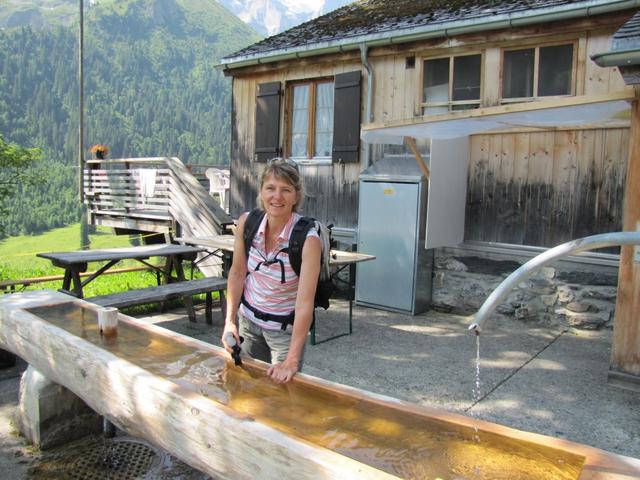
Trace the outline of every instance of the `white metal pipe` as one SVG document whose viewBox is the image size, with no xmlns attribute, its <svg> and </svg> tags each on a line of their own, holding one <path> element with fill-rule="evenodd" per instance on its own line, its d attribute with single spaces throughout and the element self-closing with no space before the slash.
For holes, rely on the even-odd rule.
<svg viewBox="0 0 640 480">
<path fill-rule="evenodd" d="M 521 282 L 528 278 L 541 268 L 561 258 L 584 251 L 620 245 L 640 245 L 640 232 L 613 232 L 586 237 L 568 242 L 552 248 L 528 261 L 506 278 L 491 294 L 485 301 L 476 314 L 474 321 L 468 328 L 477 334 L 481 332 L 482 326 L 498 305 L 503 302 L 511 290 Z"/>
</svg>

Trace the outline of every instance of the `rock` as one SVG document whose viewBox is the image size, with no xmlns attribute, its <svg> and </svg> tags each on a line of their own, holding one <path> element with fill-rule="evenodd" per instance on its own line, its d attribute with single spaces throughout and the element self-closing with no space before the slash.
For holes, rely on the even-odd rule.
<svg viewBox="0 0 640 480">
<path fill-rule="evenodd" d="M 575 298 L 575 294 L 569 289 L 565 287 L 560 287 L 558 290 L 558 302 L 563 303 L 567 303 L 572 302 Z"/>
<path fill-rule="evenodd" d="M 472 283 L 472 284 L 462 289 L 463 307 L 465 311 L 474 311 L 480 308 L 480 307 L 484 302 L 488 295 L 484 288 L 480 284 L 476 283 Z"/>
<path fill-rule="evenodd" d="M 617 295 L 617 290 L 614 288 L 606 287 L 601 289 L 589 288 L 585 289 L 582 295 L 585 298 L 589 298 L 606 301 L 615 302 Z"/>
<path fill-rule="evenodd" d="M 522 306 L 515 309 L 515 319 L 523 321 L 529 321 L 535 319 L 537 315 L 536 316 L 536 311 L 527 306 Z"/>
<path fill-rule="evenodd" d="M 556 272 L 555 268 L 549 267 L 542 267 L 544 268 L 540 269 L 539 275 L 547 279 L 552 279 L 556 276 Z"/>
<path fill-rule="evenodd" d="M 597 330 L 606 324 L 608 320 L 606 320 L 601 316 L 596 314 L 590 313 L 577 313 L 569 312 L 566 316 L 567 323 L 572 327 L 587 330 Z"/>
<path fill-rule="evenodd" d="M 582 303 L 573 301 L 575 302 L 571 302 L 566 305 L 566 309 L 572 312 L 576 313 L 580 313 L 587 312 L 589 309 L 589 304 Z"/>
<path fill-rule="evenodd" d="M 533 278 L 532 277 L 530 291 L 538 295 L 551 295 L 557 291 L 557 287 L 554 282 L 546 278 Z"/>
<path fill-rule="evenodd" d="M 538 295 L 551 295 L 556 292 L 556 287 L 554 286 L 534 286 L 530 291 Z"/>
<path fill-rule="evenodd" d="M 446 270 L 462 272 L 464 272 L 468 270 L 466 265 L 459 261 L 453 258 L 450 258 L 445 261 L 442 268 Z"/>
<path fill-rule="evenodd" d="M 509 315 L 514 314 L 515 310 L 516 310 L 514 306 L 511 304 L 507 302 L 499 305 L 495 308 L 498 313 Z"/>
<path fill-rule="evenodd" d="M 588 306 L 588 311 L 591 312 L 595 313 L 600 312 L 601 309 L 596 305 L 589 303 Z"/>
<path fill-rule="evenodd" d="M 542 295 L 541 298 L 543 304 L 548 307 L 552 307 L 557 303 L 559 294 L 552 294 L 550 295 Z"/>
</svg>

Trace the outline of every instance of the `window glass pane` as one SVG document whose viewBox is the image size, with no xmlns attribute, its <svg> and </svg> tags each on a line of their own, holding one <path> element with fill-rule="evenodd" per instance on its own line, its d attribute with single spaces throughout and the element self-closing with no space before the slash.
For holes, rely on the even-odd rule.
<svg viewBox="0 0 640 480">
<path fill-rule="evenodd" d="M 463 100 L 475 100 L 480 99 L 481 65 L 481 55 L 469 55 L 469 56 L 454 57 L 454 64 L 452 100 L 456 101 Z"/>
<path fill-rule="evenodd" d="M 425 60 L 424 65 L 423 102 L 445 102 L 449 101 L 449 58 L 441 58 L 443 59 Z"/>
<path fill-rule="evenodd" d="M 503 89 L 502 98 L 509 98 L 532 97 L 533 93 L 534 60 L 535 58 L 534 49 L 523 49 L 525 50 L 509 51 L 504 52 L 503 77 Z"/>
<path fill-rule="evenodd" d="M 333 106 L 334 98 L 334 82 L 325 82 L 317 84 L 316 89 L 315 148 L 315 156 L 327 157 L 331 156 L 333 132 L 333 114 L 334 110 Z"/>
<path fill-rule="evenodd" d="M 540 47 L 539 58 L 539 69 L 538 92 L 538 96 L 563 95 L 567 95 L 571 94 L 573 56 L 573 45 L 574 44 Z"/>
<path fill-rule="evenodd" d="M 309 85 L 298 85 L 293 87 L 292 127 L 291 148 L 291 156 L 296 157 L 307 157 L 308 123 L 309 93 Z"/>
</svg>

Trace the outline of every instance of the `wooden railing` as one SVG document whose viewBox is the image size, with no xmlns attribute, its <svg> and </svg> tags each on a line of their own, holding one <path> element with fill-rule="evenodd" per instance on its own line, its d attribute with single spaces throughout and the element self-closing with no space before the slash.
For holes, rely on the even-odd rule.
<svg viewBox="0 0 640 480">
<path fill-rule="evenodd" d="M 92 224 L 134 229 L 144 231 L 168 233 L 175 230 L 177 221 L 183 229 L 188 228 L 191 234 L 221 234 L 231 222 L 230 218 L 208 194 L 207 190 L 202 184 L 179 159 L 167 157 L 154 157 L 152 158 L 132 158 L 108 160 L 88 160 L 85 172 L 85 199 Z"/>
<path fill-rule="evenodd" d="M 84 178 L 85 189 L 84 194 L 89 216 L 88 220 L 91 224 L 151 232 L 168 233 L 175 229 L 175 224 L 169 212 L 171 177 L 164 158 L 134 158 L 130 159 L 102 160 L 88 160 Z M 154 177 L 143 177 L 145 171 L 154 173 Z"/>
<path fill-rule="evenodd" d="M 136 231 L 162 233 L 169 238 L 180 236 L 207 236 L 228 233 L 226 228 L 234 222 L 209 194 L 207 189 L 199 182 L 179 159 L 170 157 L 103 159 L 88 160 L 84 180 L 84 192 L 88 213 L 88 220 L 91 224 Z M 206 265 L 201 264 L 200 268 L 207 276 Z"/>
</svg>

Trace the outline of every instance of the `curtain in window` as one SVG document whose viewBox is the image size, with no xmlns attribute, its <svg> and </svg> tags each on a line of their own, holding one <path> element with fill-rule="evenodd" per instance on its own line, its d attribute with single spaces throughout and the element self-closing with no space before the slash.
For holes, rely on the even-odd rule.
<svg viewBox="0 0 640 480">
<path fill-rule="evenodd" d="M 535 57 L 535 48 L 511 51 L 506 51 L 504 55 L 503 89 L 502 98 L 525 98 L 533 96 L 534 63 Z"/>
<path fill-rule="evenodd" d="M 332 150 L 333 128 L 333 124 L 334 82 L 317 83 L 316 96 L 315 140 L 315 156 L 320 157 L 331 157 Z"/>
<path fill-rule="evenodd" d="M 309 93 L 309 85 L 299 85 L 294 87 L 293 92 L 292 134 L 291 139 L 291 157 L 307 157 L 308 125 Z"/>
<path fill-rule="evenodd" d="M 449 70 L 450 58 L 439 58 L 441 59 L 427 60 L 424 63 L 424 75 L 423 98 L 423 102 L 447 102 L 450 100 L 449 95 Z M 432 106 L 424 108 L 423 115 L 429 115 L 443 113 L 447 113 L 449 110 L 448 106 Z"/>
</svg>

